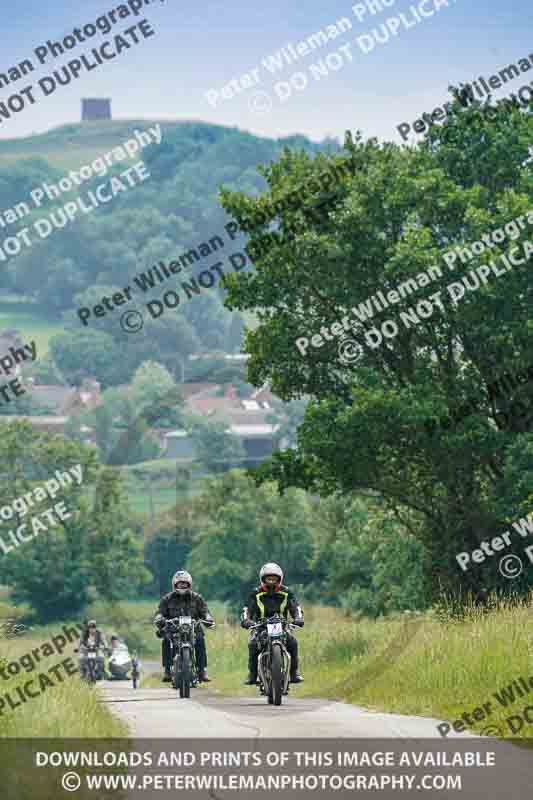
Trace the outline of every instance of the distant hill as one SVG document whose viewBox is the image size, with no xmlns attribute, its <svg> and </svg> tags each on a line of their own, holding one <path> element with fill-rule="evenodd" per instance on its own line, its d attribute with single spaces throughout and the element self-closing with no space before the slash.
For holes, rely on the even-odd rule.
<svg viewBox="0 0 533 800">
<path fill-rule="evenodd" d="M 14 139 L 0 139 L 0 168 L 8 163 L 12 164 L 20 159 L 41 158 L 46 159 L 51 165 L 60 169 L 73 169 L 92 160 L 132 136 L 135 129 L 142 130 L 159 123 L 165 134 L 173 133 L 186 122 L 197 122 L 195 121 L 178 121 L 136 119 L 132 120 L 121 120 L 73 123 L 54 128 L 47 132 Z"/>
<path fill-rule="evenodd" d="M 257 136 L 237 128 L 192 121 L 132 119 L 68 124 L 34 136 L 0 141 L 0 215 L 24 201 L 30 211 L 1 229 L 0 242 L 28 225 L 32 231 L 32 244 L 13 256 L 0 270 L 0 288 L 33 298 L 44 308 L 63 310 L 73 306 L 73 295 L 96 284 L 110 286 L 127 285 L 140 269 L 209 238 L 219 232 L 227 216 L 218 203 L 220 186 L 254 195 L 266 188 L 257 168 L 277 160 L 283 149 L 302 150 L 310 154 L 341 149 L 335 139 L 318 144 L 299 134 L 275 140 Z M 49 215 L 53 210 L 109 181 L 110 173 L 97 175 L 51 201 L 45 198 L 37 209 L 29 194 L 44 182 L 56 184 L 71 169 L 78 170 L 134 136 L 134 130 L 144 131 L 161 125 L 162 142 L 148 145 L 128 160 L 113 163 L 111 173 L 118 174 L 142 158 L 151 176 L 145 182 L 96 207 L 88 214 L 79 213 L 76 221 L 42 240 L 32 229 L 35 218 Z"/>
<path fill-rule="evenodd" d="M 125 334 L 118 323 L 118 312 L 91 321 L 90 327 L 82 330 L 75 310 L 81 306 L 94 307 L 104 296 L 132 285 L 135 276 L 162 261 L 167 262 L 217 235 L 224 238 L 224 251 L 187 269 L 187 281 L 222 258 L 225 270 L 233 269 L 226 257 L 244 248 L 244 238 L 232 240 L 223 231 L 229 217 L 217 201 L 221 186 L 253 196 L 265 190 L 265 181 L 257 167 L 276 162 L 284 148 L 306 152 L 309 156 L 341 149 L 335 139 L 316 144 L 300 134 L 273 140 L 235 128 L 195 121 L 133 119 L 69 124 L 44 133 L 13 140 L 0 140 L 0 216 L 24 202 L 28 207 L 13 220 L 13 210 L 0 231 L 0 244 L 24 228 L 30 230 L 29 243 L 0 263 L 0 292 L 20 302 L 0 305 L 0 325 L 19 328 L 25 336 L 36 334 L 43 352 L 51 333 L 65 331 L 63 364 L 80 361 L 79 353 L 94 341 L 92 373 L 104 382 L 126 382 L 140 362 L 152 357 L 173 369 L 171 356 L 180 342 L 184 352 L 202 352 L 230 347 L 240 319 L 223 307 L 224 290 L 218 284 L 189 300 L 182 289 L 180 307 L 158 320 L 146 320 L 145 339 Z M 44 182 L 57 185 L 70 169 L 77 171 L 134 136 L 134 131 L 152 129 L 159 123 L 163 132 L 161 144 L 151 144 L 126 161 L 115 162 L 106 174 L 97 175 L 52 200 L 45 199 L 37 209 L 29 195 Z M 141 158 L 149 174 L 148 179 L 96 206 L 87 200 L 90 213 L 79 212 L 71 223 L 59 211 L 67 201 L 85 200 L 103 184 L 109 194 L 110 176 L 125 171 Z M 152 288 L 147 295 L 134 290 L 134 299 L 142 308 L 145 301 L 159 298 L 168 289 L 179 289 L 185 273 Z M 97 367 L 110 353 L 123 370 Z M 35 223 L 52 219 L 50 234 L 43 239 Z M 90 337 L 76 344 L 76 354 L 70 354 L 71 338 L 83 334 Z"/>
<path fill-rule="evenodd" d="M 142 130 L 159 123 L 163 129 L 163 142 L 170 136 L 174 137 L 191 125 L 205 127 L 222 136 L 225 131 L 237 131 L 237 128 L 230 128 L 196 120 L 123 119 L 108 121 L 84 122 L 68 124 L 52 129 L 48 132 L 15 139 L 0 139 L 0 167 L 22 159 L 35 158 L 45 158 L 52 166 L 62 169 L 73 169 L 88 162 L 132 136 L 135 129 Z M 338 145 L 332 139 L 319 145 L 314 145 L 305 136 L 295 135 L 278 141 L 292 146 L 322 150 L 326 144 L 335 149 Z M 265 140 L 242 131 L 243 136 L 251 136 L 258 141 Z"/>
</svg>

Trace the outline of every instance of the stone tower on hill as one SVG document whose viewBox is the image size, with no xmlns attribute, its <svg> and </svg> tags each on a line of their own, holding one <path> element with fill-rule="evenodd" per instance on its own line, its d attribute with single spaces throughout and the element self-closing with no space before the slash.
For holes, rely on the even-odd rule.
<svg viewBox="0 0 533 800">
<path fill-rule="evenodd" d="M 107 98 L 95 98 L 85 99 L 82 99 L 82 121 L 112 120 L 111 107 L 111 99 Z"/>
</svg>

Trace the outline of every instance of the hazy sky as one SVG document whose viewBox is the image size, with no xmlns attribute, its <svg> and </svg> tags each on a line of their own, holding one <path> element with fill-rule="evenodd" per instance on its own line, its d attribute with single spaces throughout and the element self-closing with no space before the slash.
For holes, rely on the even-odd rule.
<svg viewBox="0 0 533 800">
<path fill-rule="evenodd" d="M 397 123 L 410 121 L 448 100 L 447 86 L 489 75 L 533 52 L 527 37 L 532 28 L 533 10 L 527 0 L 471 2 L 467 0 L 450 0 L 431 16 L 407 29 L 401 24 L 397 36 L 363 54 L 355 39 L 402 12 L 411 26 L 415 18 L 409 8 L 418 6 L 421 0 L 385 0 L 391 5 L 375 15 L 369 13 L 359 22 L 347 0 L 314 0 L 254 2 L 235 0 L 227 3 L 203 1 L 192 4 L 186 0 L 152 0 L 139 16 L 120 20 L 107 35 L 100 33 L 61 56 L 39 66 L 33 50 L 48 39 L 58 40 L 121 4 L 97 0 L 81 3 L 63 0 L 25 0 L 20 4 L 3 4 L 4 34 L 0 74 L 29 57 L 38 68 L 28 76 L 0 89 L 0 102 L 73 59 L 146 17 L 157 33 L 90 72 L 82 71 L 79 78 L 46 97 L 36 88 L 37 103 L 0 122 L 0 139 L 22 136 L 80 120 L 80 97 L 111 96 L 114 118 L 146 118 L 197 119 L 237 127 L 270 137 L 302 133 L 317 141 L 327 134 L 342 138 L 345 130 L 361 128 L 364 134 L 398 142 Z M 350 19 L 352 29 L 272 76 L 260 61 L 290 43 L 294 45 L 343 17 Z M 209 89 L 221 90 L 224 85 L 257 67 L 260 82 L 230 100 L 223 100 L 213 109 L 204 96 Z M 277 82 L 286 81 L 297 71 L 306 74 L 307 86 L 282 102 L 273 87 Z M 329 60 L 333 66 L 328 76 L 317 80 L 308 68 L 346 44 L 351 45 L 352 64 L 344 53 Z M 494 94 L 501 97 L 533 80 L 533 69 Z M 268 103 L 267 95 L 273 103 L 269 113 L 257 113 L 249 105 Z M 435 0 L 426 0 L 424 10 L 432 10 Z M 365 0 L 376 6 L 380 0 Z"/>
</svg>

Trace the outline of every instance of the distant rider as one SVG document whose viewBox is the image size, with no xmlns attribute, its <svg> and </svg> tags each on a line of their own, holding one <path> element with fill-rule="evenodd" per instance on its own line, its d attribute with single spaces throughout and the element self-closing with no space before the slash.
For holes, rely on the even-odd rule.
<svg viewBox="0 0 533 800">
<path fill-rule="evenodd" d="M 82 677 L 88 672 L 88 658 L 87 653 L 89 647 L 94 646 L 98 650 L 106 651 L 108 647 L 105 637 L 97 627 L 96 620 L 89 620 L 81 636 L 78 648 L 79 652 L 79 664 Z M 96 673 L 98 677 L 104 676 L 104 656 L 98 654 L 96 658 Z"/>
<path fill-rule="evenodd" d="M 288 611 L 293 618 L 295 624 L 303 627 L 304 623 L 303 612 L 296 599 L 294 593 L 282 584 L 283 578 L 283 571 L 276 563 L 267 563 L 260 570 L 260 586 L 253 590 L 241 613 L 241 626 L 246 629 L 250 628 L 255 622 L 262 622 L 265 618 L 278 614 L 288 619 Z M 259 647 L 256 631 L 252 631 L 249 642 L 249 673 L 244 685 L 255 685 L 257 681 Z M 298 669 L 298 641 L 287 630 L 287 639 L 286 644 L 291 660 L 291 670 L 290 679 L 291 683 L 299 683 L 304 680 Z"/>
<path fill-rule="evenodd" d="M 155 621 L 157 627 L 156 635 L 163 639 L 162 646 L 162 660 L 164 671 L 163 681 L 168 683 L 171 679 L 170 667 L 172 663 L 171 642 L 163 635 L 164 620 L 181 616 L 190 616 L 196 620 L 205 620 L 211 623 L 215 623 L 204 599 L 199 594 L 192 591 L 192 577 L 188 572 L 181 570 L 175 573 L 172 579 L 172 591 L 161 598 L 157 615 Z M 199 682 L 210 682 L 207 670 L 207 655 L 204 632 L 200 624 L 196 628 L 195 656 Z"/>
</svg>

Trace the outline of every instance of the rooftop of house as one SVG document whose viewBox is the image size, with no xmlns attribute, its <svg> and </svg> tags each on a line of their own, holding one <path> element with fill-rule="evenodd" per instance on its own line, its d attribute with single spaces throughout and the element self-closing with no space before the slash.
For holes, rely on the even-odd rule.
<svg viewBox="0 0 533 800">
<path fill-rule="evenodd" d="M 265 424 L 234 424 L 230 425 L 230 432 L 242 438 L 268 438 L 274 436 L 280 428 L 279 424 L 276 425 L 263 423 Z"/>
<path fill-rule="evenodd" d="M 193 382 L 191 383 L 182 383 L 178 384 L 180 390 L 186 400 L 191 397 L 202 395 L 214 395 L 220 388 L 220 384 L 208 382 Z"/>
<path fill-rule="evenodd" d="M 265 423 L 253 424 L 236 424 L 230 423 L 227 428 L 228 431 L 242 438 L 259 438 L 270 437 L 276 434 L 280 427 L 280 424 L 269 424 Z M 164 437 L 166 440 L 171 439 L 187 439 L 190 435 L 188 432 L 180 429 L 176 429 L 165 434 Z"/>
<path fill-rule="evenodd" d="M 79 389 L 72 387 L 56 385 L 32 384 L 31 393 L 36 401 L 56 411 L 58 415 L 73 414 L 77 411 L 83 411 L 92 410 L 101 405 L 100 384 L 92 379 L 87 379 Z"/>
</svg>

